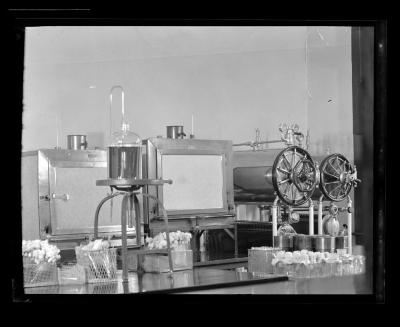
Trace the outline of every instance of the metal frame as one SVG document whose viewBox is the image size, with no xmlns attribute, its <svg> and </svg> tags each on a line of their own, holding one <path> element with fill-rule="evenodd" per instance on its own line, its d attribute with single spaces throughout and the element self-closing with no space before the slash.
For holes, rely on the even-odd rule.
<svg viewBox="0 0 400 327">
<path fill-rule="evenodd" d="M 232 145 L 231 141 L 184 139 L 151 138 L 144 141 L 145 147 L 145 167 L 143 171 L 148 179 L 163 179 L 162 172 L 162 156 L 167 155 L 218 155 L 222 156 L 223 185 L 223 208 L 215 208 L 192 210 L 167 210 L 169 220 L 184 218 L 198 218 L 202 217 L 207 218 L 222 216 L 226 218 L 226 214 L 234 215 L 233 186 L 233 178 L 231 166 L 232 158 Z M 158 207 L 154 205 L 154 201 L 145 201 L 145 215 L 147 215 L 147 222 L 153 219 L 159 219 L 161 216 Z M 162 188 L 157 188 L 150 186 L 145 186 L 145 192 L 154 195 L 162 202 L 163 196 Z"/>
<path fill-rule="evenodd" d="M 84 238 L 84 236 L 93 233 L 92 227 L 80 228 L 58 228 L 58 214 L 56 208 L 55 201 L 52 197 L 56 184 L 57 172 L 57 168 L 107 168 L 107 150 L 76 150 L 54 149 L 40 149 L 42 150 L 25 152 L 22 156 L 38 155 L 38 179 L 39 197 L 38 201 L 39 211 L 39 226 L 41 239 L 48 237 L 60 240 L 79 239 Z M 115 233 L 119 235 L 121 231 L 120 225 L 112 225 L 108 226 L 103 226 L 98 229 L 102 233 Z M 134 228 L 128 228 L 129 235 L 135 235 Z M 93 184 L 95 187 L 95 180 Z"/>
</svg>

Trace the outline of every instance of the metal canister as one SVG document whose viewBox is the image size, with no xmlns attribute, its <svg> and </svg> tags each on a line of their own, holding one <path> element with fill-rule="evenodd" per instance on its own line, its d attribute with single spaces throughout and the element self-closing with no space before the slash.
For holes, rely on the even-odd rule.
<svg viewBox="0 0 400 327">
<path fill-rule="evenodd" d="M 293 236 L 293 250 L 298 251 L 305 249 L 306 250 L 312 250 L 311 241 L 311 237 L 310 235 L 298 234 Z"/>
<path fill-rule="evenodd" d="M 67 135 L 67 148 L 70 150 L 85 150 L 87 147 L 86 135 Z"/>
<path fill-rule="evenodd" d="M 114 179 L 141 179 L 142 175 L 142 170 L 141 172 L 142 164 L 141 165 L 142 157 L 142 146 L 109 146 L 108 149 L 108 174 L 109 178 Z"/>
<path fill-rule="evenodd" d="M 335 239 L 335 245 L 336 249 L 348 249 L 348 236 L 336 236 Z"/>
<path fill-rule="evenodd" d="M 184 132 L 183 128 L 185 128 L 182 126 L 167 126 L 167 138 L 178 139 L 183 139 L 186 135 Z"/>
<path fill-rule="evenodd" d="M 279 248 L 284 251 L 292 251 L 293 247 L 293 235 L 277 235 L 279 236 L 274 236 L 273 239 L 274 243 L 273 244 L 274 248 Z"/>
<path fill-rule="evenodd" d="M 335 237 L 327 235 L 315 235 L 313 236 L 312 237 L 312 248 L 314 251 L 321 252 L 334 252 L 335 250 Z"/>
</svg>

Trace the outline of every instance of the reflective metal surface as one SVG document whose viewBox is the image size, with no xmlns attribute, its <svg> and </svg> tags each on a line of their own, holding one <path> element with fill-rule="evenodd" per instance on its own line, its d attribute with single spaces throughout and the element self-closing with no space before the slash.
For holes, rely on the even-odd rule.
<svg viewBox="0 0 400 327">
<path fill-rule="evenodd" d="M 300 279 L 298 278 L 286 281 L 254 285 L 238 286 L 228 288 L 224 288 L 204 290 L 195 290 L 188 292 L 183 293 L 185 294 L 272 294 L 295 295 L 308 295 L 313 294 L 328 295 L 332 294 L 336 295 L 343 294 L 356 294 L 369 295 L 373 294 L 372 288 L 369 287 L 366 279 L 366 275 L 356 275 L 352 276 L 325 278 Z"/>
<path fill-rule="evenodd" d="M 184 127 L 182 126 L 167 126 L 167 138 L 178 139 L 183 139 L 186 135 L 184 132 Z"/>
<path fill-rule="evenodd" d="M 277 195 L 282 202 L 287 204 L 297 206 L 306 203 L 309 198 L 314 195 L 317 181 L 317 171 L 313 160 L 308 152 L 297 146 L 293 146 L 283 149 L 274 149 L 254 151 L 233 151 L 234 196 L 235 202 L 273 202 Z"/>
<path fill-rule="evenodd" d="M 67 148 L 70 150 L 84 150 L 87 148 L 88 144 L 86 139 L 86 135 L 68 135 L 67 138 Z"/>
<path fill-rule="evenodd" d="M 205 268 L 195 268 L 191 270 L 174 271 L 171 279 L 167 273 L 147 273 L 139 274 L 135 272 L 129 272 L 128 277 L 128 285 L 124 289 L 122 281 L 122 270 L 117 270 L 118 282 L 93 284 L 73 285 L 68 285 L 45 287 L 30 288 L 25 289 L 25 294 L 110 294 L 156 292 L 179 292 L 200 289 L 213 289 L 221 287 L 230 287 L 240 285 L 244 285 L 266 283 L 272 283 L 289 280 L 286 276 L 281 276 L 271 275 L 262 277 L 253 275 L 247 272 L 224 270 Z"/>
<path fill-rule="evenodd" d="M 142 173 L 141 169 L 142 153 L 142 146 L 108 146 L 108 177 L 111 179 L 141 179 Z"/>
<path fill-rule="evenodd" d="M 97 186 L 120 186 L 139 185 L 155 185 L 172 184 L 172 180 L 150 179 L 129 179 L 126 178 L 122 179 L 113 179 L 97 180 L 96 183 Z"/>
</svg>

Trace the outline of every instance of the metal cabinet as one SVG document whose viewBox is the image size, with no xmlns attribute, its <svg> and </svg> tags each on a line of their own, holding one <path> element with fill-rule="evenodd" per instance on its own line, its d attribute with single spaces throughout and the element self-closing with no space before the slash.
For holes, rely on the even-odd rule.
<svg viewBox="0 0 400 327">
<path fill-rule="evenodd" d="M 23 239 L 48 239 L 61 241 L 83 239 L 93 232 L 94 214 L 99 201 L 112 190 L 96 186 L 96 180 L 107 178 L 107 154 L 105 150 L 67 150 L 46 149 L 22 153 L 21 175 L 22 217 Z M 121 230 L 120 221 L 120 199 L 115 199 L 103 208 L 99 221 L 99 232 L 120 235 Z M 128 233 L 133 233 L 135 228 L 129 228 Z"/>
</svg>

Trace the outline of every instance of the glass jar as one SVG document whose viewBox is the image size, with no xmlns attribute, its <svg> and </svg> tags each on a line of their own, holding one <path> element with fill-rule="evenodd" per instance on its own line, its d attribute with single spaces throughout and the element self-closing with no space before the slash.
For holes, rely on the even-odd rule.
<svg viewBox="0 0 400 327">
<path fill-rule="evenodd" d="M 298 263 L 294 264 L 295 271 L 294 272 L 294 276 L 298 278 L 310 278 L 310 270 L 309 265 L 302 262 L 300 263 Z"/>
<path fill-rule="evenodd" d="M 142 142 L 139 136 L 129 130 L 129 124 L 123 123 L 121 131 L 117 131 L 112 134 L 110 144 L 108 148 L 108 178 L 113 179 L 141 179 L 142 177 L 141 170 L 142 172 Z"/>
<path fill-rule="evenodd" d="M 353 264 L 354 266 L 354 273 L 357 274 L 361 274 L 365 273 L 365 257 L 362 255 L 358 255 L 354 256 Z"/>
<path fill-rule="evenodd" d="M 321 264 L 321 277 L 326 278 L 326 277 L 330 277 L 332 273 L 332 266 L 329 262 L 325 261 L 322 261 Z"/>
<path fill-rule="evenodd" d="M 274 269 L 274 273 L 278 275 L 284 275 L 289 277 L 293 277 L 295 274 L 295 265 L 292 263 L 288 263 L 280 261 L 275 265 Z"/>
<path fill-rule="evenodd" d="M 334 276 L 342 276 L 342 261 L 339 259 L 336 260 L 331 262 L 330 261 L 331 267 L 331 274 Z"/>
<path fill-rule="evenodd" d="M 342 275 L 350 275 L 354 274 L 354 261 L 352 256 L 347 256 L 342 259 Z"/>
<path fill-rule="evenodd" d="M 108 179 L 142 179 L 142 140 L 138 135 L 130 130 L 130 125 L 125 115 L 124 92 L 123 88 L 117 84 L 110 90 L 110 138 L 108 142 Z M 112 110 L 112 95 L 114 89 L 121 89 L 121 112 L 115 111 Z M 117 127 L 116 122 L 120 125 Z"/>
</svg>

